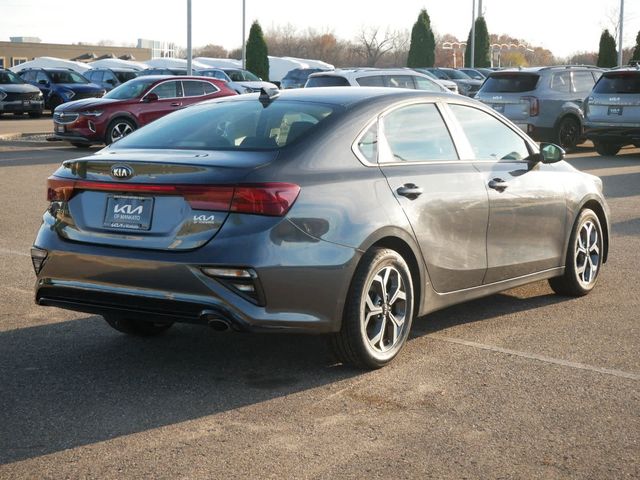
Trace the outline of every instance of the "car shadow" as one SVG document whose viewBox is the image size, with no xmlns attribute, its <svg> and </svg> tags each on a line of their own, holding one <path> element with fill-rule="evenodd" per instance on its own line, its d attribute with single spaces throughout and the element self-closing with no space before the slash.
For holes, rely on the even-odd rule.
<svg viewBox="0 0 640 480">
<path fill-rule="evenodd" d="M 621 174 L 602 176 L 604 194 L 606 198 L 624 198 L 636 196 L 640 193 L 640 173 L 625 173 Z"/>
</svg>

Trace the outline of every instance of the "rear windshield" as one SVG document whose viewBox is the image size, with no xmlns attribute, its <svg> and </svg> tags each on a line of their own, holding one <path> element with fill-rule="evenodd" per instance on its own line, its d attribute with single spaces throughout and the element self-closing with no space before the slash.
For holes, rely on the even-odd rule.
<svg viewBox="0 0 640 480">
<path fill-rule="evenodd" d="M 83 76 L 75 72 L 71 71 L 49 71 L 47 72 L 53 84 L 84 84 L 89 83 L 87 79 Z"/>
<path fill-rule="evenodd" d="M 137 77 L 139 75 L 135 72 L 115 72 L 116 75 L 118 79 L 121 83 L 124 83 L 128 81 Z"/>
<path fill-rule="evenodd" d="M 492 75 L 487 78 L 481 89 L 482 92 L 499 93 L 515 93 L 531 91 L 535 89 L 539 79 L 539 75 L 525 74 L 502 74 L 498 75 Z"/>
<path fill-rule="evenodd" d="M 618 73 L 609 73 L 602 76 L 595 86 L 593 91 L 594 93 L 611 94 L 636 94 L 640 93 L 640 73 L 632 72 L 620 72 Z"/>
<path fill-rule="evenodd" d="M 276 100 L 266 106 L 256 99 L 200 104 L 174 113 L 164 117 L 135 132 L 114 144 L 114 148 L 155 149 L 250 150 L 274 150 L 285 146 L 315 129 L 317 125 L 341 108 L 340 106 L 296 101 Z"/>
<path fill-rule="evenodd" d="M 322 87 L 345 86 L 349 86 L 348 80 L 342 77 L 338 76 L 319 76 L 315 77 L 309 77 L 304 87 Z"/>
</svg>

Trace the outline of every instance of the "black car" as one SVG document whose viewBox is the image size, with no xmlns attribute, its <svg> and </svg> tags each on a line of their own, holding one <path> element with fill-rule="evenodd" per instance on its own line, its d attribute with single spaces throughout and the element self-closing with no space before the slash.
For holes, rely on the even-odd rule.
<svg viewBox="0 0 640 480">
<path fill-rule="evenodd" d="M 85 72 L 84 76 L 93 83 L 102 87 L 107 91 L 109 91 L 118 86 L 130 80 L 135 78 L 139 75 L 139 71 L 131 68 L 93 68 Z"/>
<path fill-rule="evenodd" d="M 20 71 L 19 75 L 24 81 L 33 85 L 40 89 L 44 97 L 45 107 L 53 112 L 57 106 L 68 101 L 89 98 L 100 97 L 104 95 L 105 89 L 97 85 L 90 82 L 82 75 L 74 70 L 63 68 L 29 68 Z"/>
<path fill-rule="evenodd" d="M 310 74 L 318 72 L 325 71 L 325 69 L 315 68 L 297 68 L 292 70 L 291 70 L 283 77 L 281 81 L 280 88 L 284 89 L 299 88 L 303 88 Z"/>
<path fill-rule="evenodd" d="M 240 331 L 326 333 L 340 359 L 360 367 L 377 368 L 389 363 L 406 343 L 414 318 L 443 307 L 546 278 L 554 290 L 565 295 L 582 296 L 593 290 L 608 250 L 608 211 L 599 178 L 580 172 L 563 160 L 564 152 L 552 143 L 539 146 L 492 108 L 460 95 L 393 88 L 335 87 L 272 91 L 203 102 L 167 115 L 90 156 L 65 161 L 48 180 L 48 206 L 32 249 L 37 303 L 103 315 L 112 328 L 133 335 L 156 335 L 178 321 Z"/>
<path fill-rule="evenodd" d="M 21 115 L 24 113 L 28 113 L 30 117 L 36 118 L 42 115 L 44 105 L 43 96 L 39 89 L 25 82 L 18 76 L 9 70 L 0 69 L 0 115 L 4 113 L 12 113 L 16 115 Z"/>
</svg>

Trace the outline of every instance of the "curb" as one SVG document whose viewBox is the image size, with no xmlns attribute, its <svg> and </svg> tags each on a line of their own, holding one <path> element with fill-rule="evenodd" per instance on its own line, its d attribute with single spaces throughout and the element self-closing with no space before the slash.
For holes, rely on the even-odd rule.
<svg viewBox="0 0 640 480">
<path fill-rule="evenodd" d="M 16 133 L 0 134 L 0 141 L 10 141 L 17 140 L 34 136 L 41 136 L 50 134 L 52 133 L 48 131 L 46 132 L 21 133 Z"/>
</svg>

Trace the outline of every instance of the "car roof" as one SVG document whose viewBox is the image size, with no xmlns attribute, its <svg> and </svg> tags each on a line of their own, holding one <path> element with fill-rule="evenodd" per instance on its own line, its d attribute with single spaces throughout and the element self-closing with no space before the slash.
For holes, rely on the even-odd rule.
<svg viewBox="0 0 640 480">
<path fill-rule="evenodd" d="M 409 68 L 380 68 L 365 67 L 361 68 L 345 69 L 325 70 L 311 74 L 309 77 L 336 76 L 342 76 L 356 74 L 360 73 L 364 75 L 371 74 L 407 74 L 423 76 L 422 73 Z"/>
</svg>

